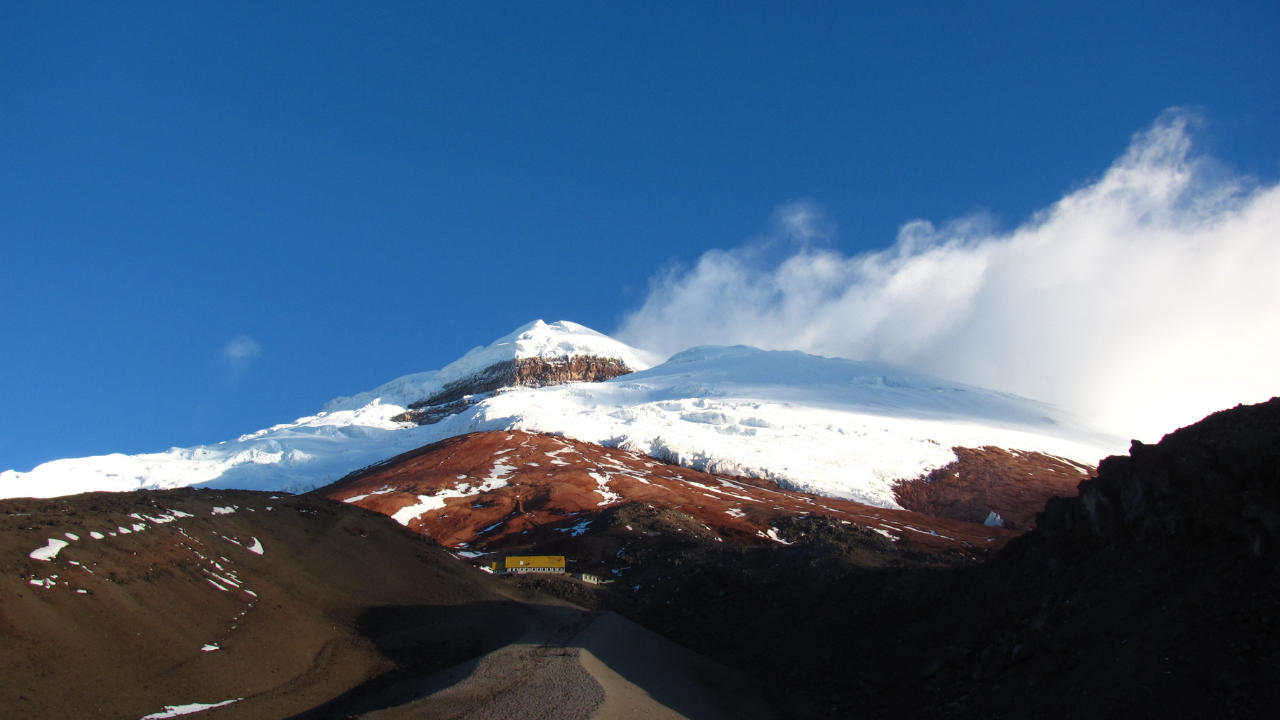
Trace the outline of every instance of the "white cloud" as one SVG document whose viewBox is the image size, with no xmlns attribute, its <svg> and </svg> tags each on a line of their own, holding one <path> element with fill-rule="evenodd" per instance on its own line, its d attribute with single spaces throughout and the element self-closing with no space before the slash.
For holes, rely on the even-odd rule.
<svg viewBox="0 0 1280 720">
<path fill-rule="evenodd" d="M 248 335 L 241 335 L 226 342 L 222 351 L 222 358 L 236 368 L 245 368 L 262 355 L 261 345 Z"/>
<path fill-rule="evenodd" d="M 851 258 L 814 244 L 831 231 L 814 207 L 800 203 L 779 209 L 771 235 L 739 249 L 709 251 L 693 269 L 668 271 L 655 279 L 645 304 L 625 320 L 618 336 L 628 343 L 667 354 L 698 344 L 746 344 L 891 363 L 909 369 L 1057 403 L 1101 428 L 1149 441 L 1218 409 L 1280 395 L 1280 189 L 1226 174 L 1212 159 L 1193 156 L 1188 125 L 1194 118 L 1175 109 L 1134 138 L 1130 148 L 1100 179 L 1069 194 L 1012 232 L 998 233 L 979 215 L 936 226 L 921 219 L 904 224 L 893 247 Z M 768 250 L 785 238 L 792 242 L 787 256 L 769 263 Z"/>
</svg>

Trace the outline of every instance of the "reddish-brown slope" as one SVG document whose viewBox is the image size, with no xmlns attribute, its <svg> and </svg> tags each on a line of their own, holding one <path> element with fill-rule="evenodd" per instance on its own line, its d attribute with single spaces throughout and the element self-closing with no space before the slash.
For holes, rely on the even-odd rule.
<svg viewBox="0 0 1280 720">
<path fill-rule="evenodd" d="M 723 537 L 749 542 L 769 542 L 772 523 L 781 518 L 817 513 L 876 529 L 921 548 L 937 550 L 998 547 L 1016 534 L 1008 530 L 785 490 L 768 481 L 715 475 L 655 461 L 647 456 L 557 436 L 501 431 L 458 436 L 402 455 L 316 491 L 327 498 L 345 501 L 391 516 L 450 547 L 485 552 L 535 545 L 574 534 L 576 525 L 600 510 L 634 501 L 683 511 Z"/>
<path fill-rule="evenodd" d="M 1024 531 L 1035 528 L 1035 515 L 1042 511 L 1050 497 L 1075 497 L 1077 485 L 1095 475 L 1094 469 L 1069 460 L 1037 452 L 1010 450 L 986 446 L 981 448 L 956 447 L 957 460 L 915 479 L 898 482 L 895 488 L 895 498 L 902 507 L 933 516 L 983 523 L 993 511 L 1002 519 L 1004 527 Z"/>
</svg>

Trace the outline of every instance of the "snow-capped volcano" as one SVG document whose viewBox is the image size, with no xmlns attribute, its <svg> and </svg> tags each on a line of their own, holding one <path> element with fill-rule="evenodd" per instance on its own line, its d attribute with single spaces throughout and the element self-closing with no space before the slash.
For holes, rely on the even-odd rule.
<svg viewBox="0 0 1280 720">
<path fill-rule="evenodd" d="M 894 508 L 891 486 L 895 479 L 912 478 L 956 459 L 950 448 L 992 446 L 1041 452 L 1091 464 L 1124 445 L 1072 423 L 1053 408 L 1033 401 L 861 362 L 742 347 L 695 347 L 657 366 L 654 357 L 575 323 L 536 321 L 438 370 L 402 377 L 369 392 L 333 400 L 320 413 L 213 445 L 131 456 L 121 454 L 48 462 L 27 473 L 0 472 L 0 496 L 56 496 L 96 490 L 116 491 L 196 485 L 267 490 L 299 490 L 324 485 L 348 473 L 422 445 L 474 431 L 513 429 L 564 434 L 582 440 L 631 449 L 702 470 L 771 478 L 792 487 Z M 567 380 L 604 380 L 554 385 Z"/>
<path fill-rule="evenodd" d="M 503 393 L 444 423 L 456 428 L 441 437 L 477 430 L 505 429 L 561 433 L 574 438 L 635 451 L 708 472 L 769 478 L 790 488 L 894 508 L 893 481 L 915 477 L 957 459 L 951 447 L 997 447 L 1045 453 L 1092 465 L 1106 455 L 1123 450 L 1124 444 L 1074 423 L 1052 407 L 1035 401 L 869 363 L 741 346 L 694 348 L 678 354 L 659 366 L 602 383 L 544 388 L 536 391 Z"/>
<path fill-rule="evenodd" d="M 591 358 L 618 360 L 630 372 L 647 369 L 661 362 L 662 358 L 629 346 L 577 323 L 562 321 L 549 324 L 537 319 L 488 345 L 476 347 L 457 360 L 441 369 L 403 376 L 372 390 L 349 397 L 334 398 L 323 407 L 323 412 L 351 411 L 358 410 L 378 400 L 384 405 L 408 406 L 440 394 L 449 386 L 461 383 L 484 373 L 493 367 L 524 360 L 566 360 L 572 358 Z"/>
</svg>

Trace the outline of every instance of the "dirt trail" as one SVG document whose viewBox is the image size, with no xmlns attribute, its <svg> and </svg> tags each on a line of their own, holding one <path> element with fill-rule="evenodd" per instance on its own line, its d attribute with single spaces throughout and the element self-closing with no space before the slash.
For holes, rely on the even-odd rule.
<svg viewBox="0 0 1280 720">
<path fill-rule="evenodd" d="M 422 678 L 407 678 L 396 689 L 368 701 L 387 702 L 395 692 L 404 693 L 411 688 L 423 698 L 386 709 L 350 715 L 371 720 L 502 720 L 509 718 L 560 720 L 608 720 L 655 719 L 720 720 L 772 718 L 750 677 L 693 653 L 611 612 L 599 613 L 552 612 L 534 626 L 547 635 L 542 643 L 511 643 L 475 659 Z"/>
</svg>

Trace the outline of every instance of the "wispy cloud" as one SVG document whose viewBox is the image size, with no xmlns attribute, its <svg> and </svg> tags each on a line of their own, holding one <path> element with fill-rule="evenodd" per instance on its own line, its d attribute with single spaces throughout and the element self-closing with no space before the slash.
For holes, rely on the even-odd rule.
<svg viewBox="0 0 1280 720">
<path fill-rule="evenodd" d="M 1280 391 L 1280 189 L 1226 174 L 1215 161 L 1191 153 L 1193 116 L 1173 109 L 1134 138 L 1128 151 L 1099 179 L 1072 192 L 1011 232 L 996 232 L 982 216 L 964 217 L 939 227 L 921 219 L 904 224 L 894 245 L 882 251 L 850 257 L 820 246 L 831 226 L 812 205 L 800 203 L 779 209 L 770 234 L 739 249 L 708 251 L 692 269 L 668 271 L 655 279 L 645 304 L 625 320 L 618 337 L 635 345 L 666 354 L 697 344 L 743 344 L 878 361 L 1060 404 L 1103 429 L 1149 439 L 1235 403 L 1262 401 Z M 771 249 L 785 239 L 790 251 L 770 261 Z"/>
<path fill-rule="evenodd" d="M 247 335 L 241 335 L 226 342 L 222 350 L 222 359 L 235 370 L 244 370 L 262 355 L 261 345 L 251 337 Z"/>
</svg>

